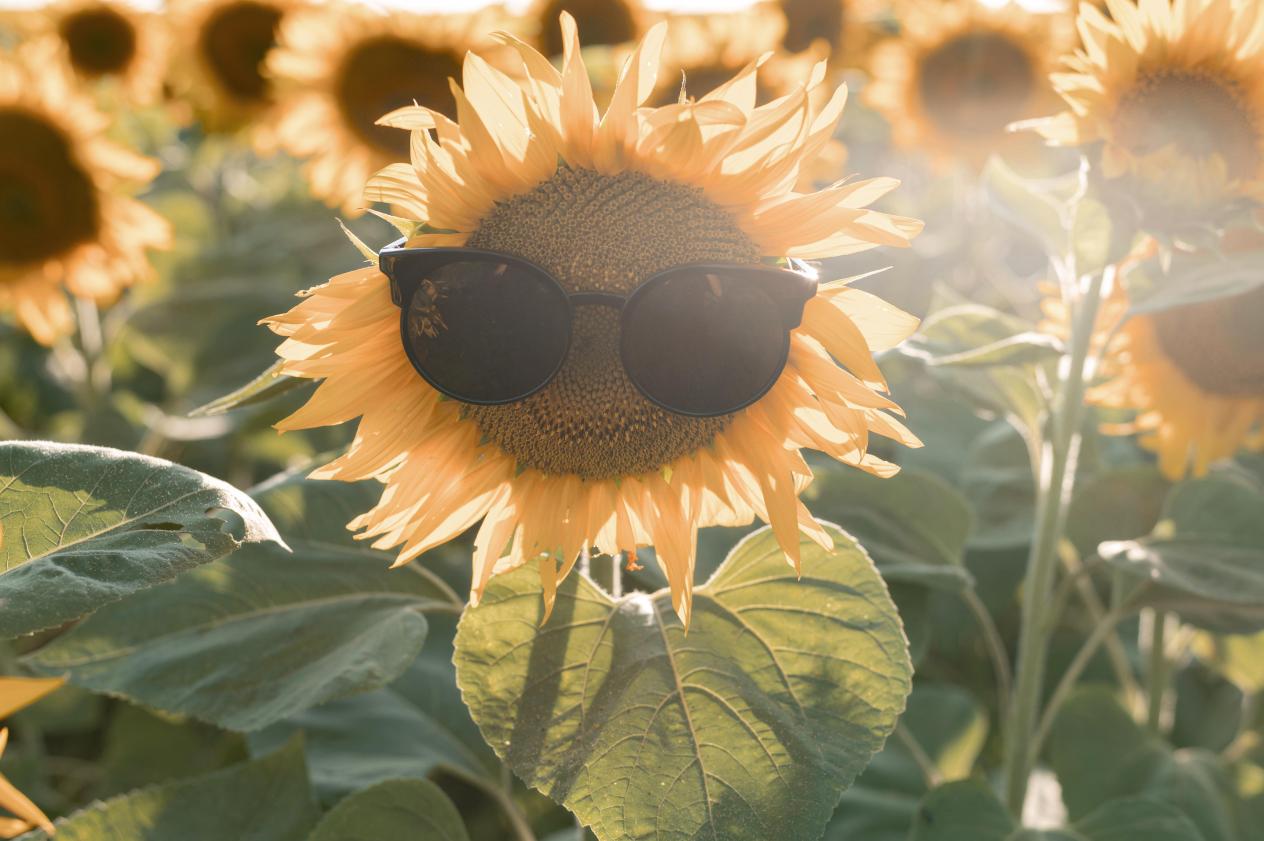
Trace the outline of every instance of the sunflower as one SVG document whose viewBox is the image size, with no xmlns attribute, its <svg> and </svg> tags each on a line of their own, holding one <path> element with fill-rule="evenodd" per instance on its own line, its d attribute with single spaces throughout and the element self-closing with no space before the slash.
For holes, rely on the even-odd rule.
<svg viewBox="0 0 1264 841">
<path fill-rule="evenodd" d="M 71 311 L 64 291 L 107 304 L 124 287 L 151 274 L 145 250 L 165 247 L 170 241 L 169 224 L 147 207 L 122 193 L 123 188 L 145 184 L 157 174 L 158 164 L 104 138 L 107 120 L 73 89 L 68 77 L 59 71 L 48 42 L 39 42 L 11 57 L 0 58 L 0 310 L 12 310 L 21 324 L 41 343 L 49 344 L 72 328 Z"/>
<path fill-rule="evenodd" d="M 488 15 L 421 15 L 398 12 L 383 15 L 360 6 L 327 5 L 294 12 L 283 25 L 277 50 L 270 56 L 267 69 L 278 85 L 278 143 L 296 157 L 309 159 L 307 173 L 315 196 L 355 214 L 363 207 L 363 188 L 369 176 L 389 163 L 409 160 L 409 133 L 377 123 L 380 117 L 412 102 L 426 106 L 455 119 L 456 105 L 448 79 L 460 76 L 462 55 L 480 41 L 478 33 L 490 31 Z"/>
<path fill-rule="evenodd" d="M 79 80 L 90 83 L 104 82 L 118 86 L 133 104 L 152 104 L 161 92 L 166 56 L 166 40 L 164 30 L 155 18 L 114 0 L 65 0 L 48 8 L 39 18 L 40 29 L 59 43 L 65 64 Z"/>
<path fill-rule="evenodd" d="M 243 128 L 255 121 L 273 105 L 272 82 L 264 73 L 264 62 L 273 48 L 283 19 L 297 6 L 296 0 L 172 0 L 172 12 L 177 21 L 172 62 L 172 77 L 176 95 L 187 101 L 207 130 L 227 132 Z"/>
<path fill-rule="evenodd" d="M 0 838 L 15 838 L 37 827 L 50 835 L 54 832 L 51 822 L 41 810 L 0 774 L 0 808 L 9 813 L 12 818 L 0 813 Z M 60 679 L 7 677 L 0 675 L 0 718 L 4 718 L 32 704 L 55 690 L 64 682 Z M 0 757 L 4 754 L 8 740 L 8 728 L 0 728 Z"/>
<path fill-rule="evenodd" d="M 1090 4 L 1081 5 L 1078 23 L 1082 45 L 1067 62 L 1069 72 L 1054 76 L 1055 87 L 1069 107 L 1058 116 L 1031 124 L 1051 142 L 1067 146 L 1100 147 L 1100 172 L 1169 224 L 1205 220 L 1208 214 L 1239 198 L 1264 199 L 1264 39 L 1264 6 L 1256 0 L 1148 0 L 1138 5 L 1132 0 L 1108 0 L 1112 21 Z"/>
<path fill-rule="evenodd" d="M 799 53 L 812 49 L 815 45 L 824 44 L 828 50 L 831 66 L 840 68 L 862 66 L 866 52 L 872 44 L 877 33 L 876 23 L 883 12 L 882 4 L 876 0 L 771 0 L 764 6 L 774 10 L 784 23 L 780 28 L 780 48 L 791 53 Z"/>
<path fill-rule="evenodd" d="M 1014 4 L 992 9 L 972 0 L 897 0 L 896 13 L 904 29 L 900 38 L 888 40 L 874 49 L 870 69 L 873 80 L 865 92 L 867 102 L 885 115 L 892 127 L 894 141 L 903 148 L 927 151 L 941 166 L 961 163 L 978 168 L 994 153 L 1018 152 L 1028 138 L 1008 132 L 1010 123 L 1048 112 L 1054 100 L 1047 78 L 1064 31 L 1065 18 L 1031 13 Z"/>
<path fill-rule="evenodd" d="M 1107 427 L 1110 432 L 1139 435 L 1139 443 L 1157 454 L 1161 471 L 1175 482 L 1189 473 L 1202 476 L 1213 462 L 1232 456 L 1241 449 L 1264 449 L 1264 330 L 1264 284 L 1244 293 L 1128 317 L 1128 296 L 1120 289 L 1108 298 L 1098 333 L 1110 339 L 1103 362 L 1104 382 L 1090 391 L 1089 400 L 1104 407 L 1135 412 L 1134 421 Z M 1258 253 L 1262 239 L 1256 232 L 1231 231 L 1220 245 L 1226 253 L 1249 247 Z"/>
<path fill-rule="evenodd" d="M 307 405 L 279 425 L 284 431 L 361 420 L 350 450 L 313 475 L 344 480 L 376 477 L 387 486 L 378 505 L 349 524 L 378 547 L 400 547 L 399 565 L 483 522 L 475 538 L 473 604 L 492 574 L 530 562 L 539 565 L 547 602 L 584 549 L 614 554 L 654 545 L 681 619 L 688 622 L 697 530 L 700 525 L 770 522 L 790 562 L 797 563 L 800 531 L 828 547 L 830 539 L 797 497 L 812 477 L 799 449 L 812 447 L 873 474 L 890 475 L 898 468 L 866 451 L 871 432 L 916 446 L 917 440 L 898 420 L 871 352 L 897 344 L 915 328 L 916 320 L 842 281 L 822 284 L 792 336 L 789 364 L 770 392 L 743 411 L 714 419 L 668 413 L 640 396 L 617 361 L 617 323 L 605 308 L 585 308 L 575 320 L 573 349 L 552 384 L 521 402 L 479 407 L 443 398 L 417 375 L 405 355 L 386 277 L 371 265 L 316 286 L 295 308 L 266 322 L 285 339 L 278 350 L 287 374 L 323 380 Z M 791 95 L 757 108 L 754 63 L 701 100 L 642 108 L 654 90 L 665 26 L 654 26 L 626 64 L 605 114 L 594 103 L 573 20 L 563 15 L 566 46 L 560 72 L 536 51 L 505 35 L 523 60 L 519 82 L 470 53 L 465 59 L 455 121 L 422 106 L 397 113 L 390 122 L 413 129 L 411 164 L 393 164 L 371 180 L 368 194 L 407 213 L 414 246 L 465 245 L 517 254 L 545 267 L 571 288 L 626 291 L 656 270 L 689 262 L 756 263 L 764 256 L 814 258 L 854 253 L 877 245 L 906 246 L 922 223 L 869 210 L 867 205 L 896 186 L 892 178 L 842 182 L 816 194 L 793 191 L 800 167 L 828 141 L 842 113 L 845 88 L 817 108 L 810 88 L 821 74 Z"/>
</svg>

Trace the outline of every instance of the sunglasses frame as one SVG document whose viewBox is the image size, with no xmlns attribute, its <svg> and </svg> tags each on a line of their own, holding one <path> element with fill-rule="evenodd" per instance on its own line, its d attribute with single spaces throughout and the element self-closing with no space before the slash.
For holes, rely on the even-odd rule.
<svg viewBox="0 0 1264 841">
<path fill-rule="evenodd" d="M 791 259 L 791 269 L 759 264 L 693 263 L 674 266 L 652 274 L 626 294 L 594 291 L 573 293 L 568 291 L 552 273 L 527 259 L 501 252 L 463 247 L 407 247 L 405 237 L 383 248 L 379 253 L 379 270 L 389 278 L 392 302 L 401 309 L 400 330 L 403 347 L 415 370 L 429 384 L 448 397 L 474 405 L 503 405 L 519 402 L 544 388 L 554 379 L 565 363 L 573 333 L 571 329 L 576 307 L 588 305 L 605 306 L 619 311 L 621 328 L 626 314 L 636 301 L 666 280 L 683 271 L 709 271 L 729 277 L 750 277 L 778 308 L 785 332 L 780 363 L 768 382 L 753 396 L 741 404 L 718 412 L 681 411 L 644 390 L 625 362 L 624 344 L 628 333 L 621 329 L 620 358 L 628 378 L 644 397 L 664 410 L 683 416 L 716 417 L 733 413 L 758 401 L 772 388 L 788 363 L 790 333 L 800 325 L 806 303 L 816 294 L 818 283 L 815 274 L 806 263 Z M 547 279 L 568 310 L 566 348 L 555 368 L 540 383 L 521 395 L 498 400 L 478 400 L 454 393 L 432 380 L 414 354 L 408 331 L 408 305 L 425 281 L 427 273 L 457 262 L 491 262 L 517 265 Z"/>
</svg>

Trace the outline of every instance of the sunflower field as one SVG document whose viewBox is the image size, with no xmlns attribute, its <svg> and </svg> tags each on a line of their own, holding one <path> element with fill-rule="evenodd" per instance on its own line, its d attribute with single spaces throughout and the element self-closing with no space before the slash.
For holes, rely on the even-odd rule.
<svg viewBox="0 0 1264 841">
<path fill-rule="evenodd" d="M 1264 3 L 1259 0 L 180 0 L 0 0 L 0 839 L 101 841 L 1264 841 Z"/>
</svg>

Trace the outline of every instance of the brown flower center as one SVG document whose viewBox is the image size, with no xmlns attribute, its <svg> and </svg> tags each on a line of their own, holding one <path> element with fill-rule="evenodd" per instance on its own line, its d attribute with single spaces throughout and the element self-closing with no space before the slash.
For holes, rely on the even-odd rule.
<svg viewBox="0 0 1264 841">
<path fill-rule="evenodd" d="M 620 44 L 635 40 L 639 35 L 634 15 L 624 0 L 551 0 L 544 7 L 539 16 L 542 31 L 540 36 L 542 51 L 547 57 L 563 54 L 564 46 L 559 20 L 560 14 L 564 11 L 570 13 L 575 20 L 581 43 L 585 46 Z"/>
<path fill-rule="evenodd" d="M 67 16 L 60 23 L 60 34 L 67 47 L 72 66 L 79 75 L 91 78 L 120 74 L 128 68 L 136 54 L 137 34 L 130 21 L 116 10 L 105 6 L 83 9 Z"/>
<path fill-rule="evenodd" d="M 1144 75 L 1120 101 L 1115 116 L 1116 140 L 1134 154 L 1143 155 L 1172 146 L 1185 155 L 1198 159 L 1218 156 L 1226 163 L 1230 178 L 1252 177 L 1261 163 L 1259 126 L 1242 101 L 1239 82 L 1196 71 L 1167 71 Z"/>
<path fill-rule="evenodd" d="M 959 136 L 985 137 L 1001 133 L 1008 124 L 1022 117 L 1036 86 L 1037 74 L 1028 53 L 1017 43 L 999 32 L 969 32 L 950 39 L 924 56 L 918 69 L 918 94 L 925 113 L 940 130 Z"/>
<path fill-rule="evenodd" d="M 392 35 L 383 35 L 368 39 L 358 44 L 347 53 L 337 73 L 336 98 L 338 106 L 347 124 L 360 138 L 392 161 L 408 160 L 410 132 L 375 124 L 378 119 L 393 110 L 414 103 L 428 107 L 451 117 L 455 117 L 455 103 L 447 79 L 461 75 L 461 64 L 457 53 L 430 49 L 416 42 Z"/>
<path fill-rule="evenodd" d="M 0 112 L 0 264 L 18 265 L 43 261 L 64 254 L 79 244 L 93 240 L 97 234 L 100 220 L 96 191 L 91 179 L 75 158 L 70 141 L 61 130 L 38 115 L 19 108 L 2 108 Z"/>
<path fill-rule="evenodd" d="M 211 13 L 201 31 L 198 43 L 200 54 L 218 83 L 229 95 L 246 102 L 262 102 L 268 98 L 271 86 L 262 71 L 262 64 L 269 51 L 275 46 L 277 30 L 283 12 L 275 6 L 250 0 L 240 1 L 223 5 Z"/>
<path fill-rule="evenodd" d="M 568 291 L 628 292 L 653 273 L 672 266 L 694 262 L 757 262 L 760 254 L 729 213 L 709 201 L 698 188 L 660 181 L 634 171 L 611 175 L 561 167 L 553 177 L 527 193 L 496 205 L 470 238 L 469 246 L 517 254 L 549 270 Z M 576 309 L 571 347 L 562 369 L 548 386 L 522 402 L 498 406 L 470 406 L 466 409 L 487 437 L 525 468 L 589 478 L 612 478 L 652 471 L 708 445 L 729 418 L 694 418 L 669 413 L 646 400 L 627 378 L 619 358 L 618 313 L 606 307 L 582 306 Z"/>
<path fill-rule="evenodd" d="M 791 52 L 800 52 L 810 47 L 815 40 L 823 38 L 827 41 L 832 52 L 837 50 L 840 45 L 845 21 L 844 0 L 781 0 L 781 6 L 787 25 L 782 41 L 783 48 Z"/>
<path fill-rule="evenodd" d="M 1207 392 L 1218 395 L 1264 397 L 1264 285 L 1244 294 L 1200 303 L 1160 312 L 1152 316 L 1159 344 L 1170 359 L 1191 381 Z"/>
</svg>

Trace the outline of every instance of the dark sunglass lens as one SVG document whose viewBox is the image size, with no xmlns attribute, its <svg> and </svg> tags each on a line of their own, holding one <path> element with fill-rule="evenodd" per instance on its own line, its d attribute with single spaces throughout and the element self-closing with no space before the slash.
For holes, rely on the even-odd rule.
<svg viewBox="0 0 1264 841">
<path fill-rule="evenodd" d="M 786 361 L 789 337 L 773 300 L 748 276 L 727 277 L 713 272 L 685 269 L 666 276 L 641 290 L 629 303 L 623 317 L 622 353 L 630 379 L 650 398 L 669 409 L 683 414 L 711 416 L 734 411 L 758 399 L 771 387 Z"/>
<path fill-rule="evenodd" d="M 427 274 L 403 309 L 403 333 L 410 359 L 425 378 L 440 391 L 467 402 L 487 404 L 510 402 L 524 397 L 548 381 L 563 363 L 569 342 L 570 313 L 564 292 L 548 277 L 529 267 L 509 262 L 468 260 L 449 264 Z"/>
</svg>

